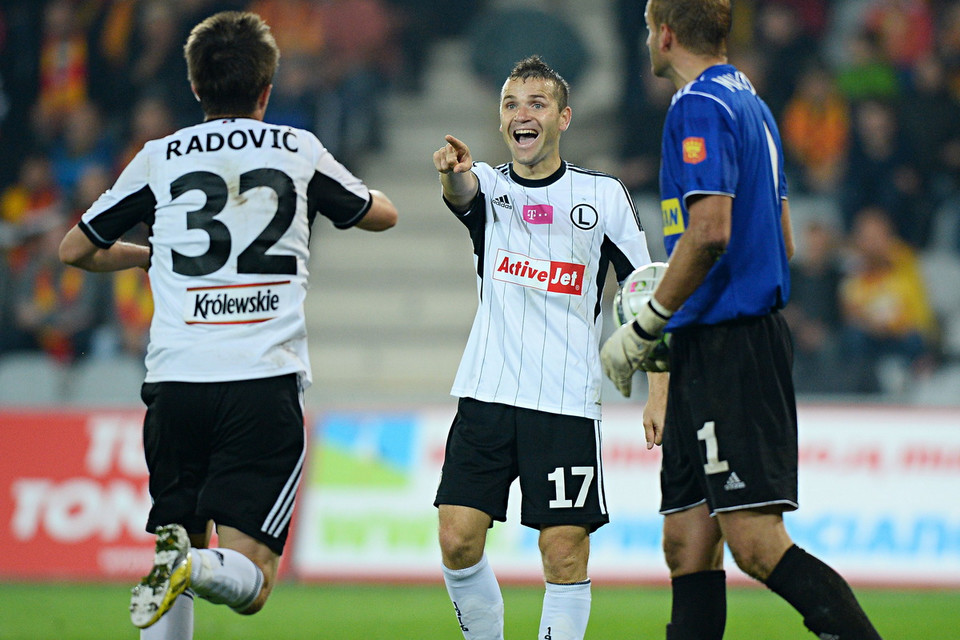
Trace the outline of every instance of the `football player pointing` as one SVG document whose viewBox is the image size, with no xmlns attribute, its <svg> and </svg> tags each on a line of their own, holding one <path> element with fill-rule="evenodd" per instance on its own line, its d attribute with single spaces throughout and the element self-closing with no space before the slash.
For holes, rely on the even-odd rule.
<svg viewBox="0 0 960 640">
<path fill-rule="evenodd" d="M 397 210 L 383 194 L 369 189 L 331 156 L 312 133 L 263 123 L 279 53 L 268 26 L 254 13 L 226 12 L 211 16 L 193 28 L 185 48 L 190 84 L 206 116 L 204 122 L 146 144 L 121 174 L 115 185 L 95 202 L 61 243 L 61 260 L 85 269 L 103 272 L 135 267 L 148 268 L 155 304 L 141 397 L 147 406 L 143 435 L 152 502 L 146 528 L 157 533 L 154 569 L 133 589 L 130 608 L 133 623 L 142 628 L 141 639 L 181 639 L 193 637 L 193 594 L 248 615 L 260 611 L 273 587 L 288 531 L 304 457 L 302 391 L 310 381 L 303 303 L 307 287 L 310 229 L 317 213 L 329 218 L 337 228 L 386 229 L 396 224 Z M 141 222 L 151 227 L 150 247 L 118 241 L 125 232 Z M 212 523 L 216 524 L 220 547 L 208 550 Z"/>
<path fill-rule="evenodd" d="M 677 89 L 664 124 L 660 181 L 665 241 L 671 264 L 645 309 L 611 336 L 602 350 L 605 371 L 623 392 L 633 371 L 643 364 L 665 328 L 672 333 L 661 477 L 664 549 L 672 580 L 673 606 L 666 635 L 669 640 L 718 640 L 723 636 L 726 614 L 723 545 L 725 539 L 738 566 L 786 600 L 803 615 L 804 624 L 821 639 L 873 640 L 879 637 L 843 577 L 792 543 L 781 514 L 797 508 L 797 433 L 795 398 L 791 375 L 792 349 L 788 327 L 779 312 L 789 297 L 788 259 L 793 250 L 781 143 L 773 117 L 748 80 L 726 61 L 726 40 L 731 24 L 730 0 L 649 0 L 646 6 L 647 42 L 654 74 L 671 80 Z"/>
<path fill-rule="evenodd" d="M 443 576 L 466 640 L 495 640 L 503 637 L 503 604 L 498 583 L 484 553 L 487 529 L 496 521 L 505 521 L 510 484 L 519 477 L 522 496 L 521 523 L 539 531 L 539 545 L 546 584 L 539 637 L 566 640 L 583 638 L 590 610 L 590 582 L 587 572 L 590 533 L 608 521 L 600 456 L 600 298 L 608 264 L 621 281 L 640 265 L 650 263 L 645 236 L 625 186 L 613 176 L 581 168 L 560 159 L 559 138 L 572 122 L 566 81 L 536 56 L 519 62 L 501 88 L 500 128 L 513 161 L 497 167 L 474 161 L 466 143 L 449 134 L 433 157 L 447 205 L 468 230 L 474 247 L 479 306 L 451 393 L 459 397 L 458 410 L 449 433 L 437 497 Z"/>
</svg>

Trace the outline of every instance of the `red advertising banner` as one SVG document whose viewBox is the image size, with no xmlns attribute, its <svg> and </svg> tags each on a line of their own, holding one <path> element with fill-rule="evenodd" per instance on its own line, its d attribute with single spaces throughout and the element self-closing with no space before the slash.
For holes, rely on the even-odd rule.
<svg viewBox="0 0 960 640">
<path fill-rule="evenodd" d="M 152 564 L 152 537 L 144 529 L 150 502 L 142 444 L 142 410 L 105 411 L 2 411 L 0 419 L 0 579 L 34 579 L 63 578 L 76 579 L 137 577 Z"/>
</svg>

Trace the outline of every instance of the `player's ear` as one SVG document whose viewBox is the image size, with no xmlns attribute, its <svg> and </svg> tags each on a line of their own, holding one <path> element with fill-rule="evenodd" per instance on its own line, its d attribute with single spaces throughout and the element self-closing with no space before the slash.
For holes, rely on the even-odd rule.
<svg viewBox="0 0 960 640">
<path fill-rule="evenodd" d="M 560 115 L 559 130 L 564 131 L 568 128 L 571 122 L 572 118 L 572 108 L 568 105 L 561 111 Z"/>
<path fill-rule="evenodd" d="M 257 104 L 258 108 L 265 111 L 271 95 L 273 85 L 271 83 L 262 91 L 258 99 L 258 103 Z"/>
<path fill-rule="evenodd" d="M 194 85 L 191 84 L 191 91 L 197 101 L 200 102 L 201 100 L 196 90 Z"/>
<path fill-rule="evenodd" d="M 670 27 L 666 24 L 661 24 L 659 27 L 659 50 L 665 50 L 671 48 L 675 40 L 675 37 Z"/>
</svg>

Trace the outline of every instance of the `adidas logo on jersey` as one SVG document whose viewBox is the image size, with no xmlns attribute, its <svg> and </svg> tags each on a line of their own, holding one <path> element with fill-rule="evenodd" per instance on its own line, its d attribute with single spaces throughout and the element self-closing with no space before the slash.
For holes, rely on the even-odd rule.
<svg viewBox="0 0 960 640">
<path fill-rule="evenodd" d="M 744 489 L 746 485 L 738 476 L 735 472 L 732 472 L 725 483 L 724 488 L 727 491 L 731 491 L 735 490 Z"/>
<path fill-rule="evenodd" d="M 492 203 L 503 208 L 512 209 L 512 204 L 508 195 L 504 194 L 495 198 Z"/>
</svg>

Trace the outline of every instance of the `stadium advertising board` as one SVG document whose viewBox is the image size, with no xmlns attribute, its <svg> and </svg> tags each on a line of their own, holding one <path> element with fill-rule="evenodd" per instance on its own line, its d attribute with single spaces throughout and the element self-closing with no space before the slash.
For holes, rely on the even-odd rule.
<svg viewBox="0 0 960 640">
<path fill-rule="evenodd" d="M 787 527 L 797 543 L 837 568 L 854 583 L 903 586 L 960 586 L 960 410 L 803 406 L 800 410 L 800 511 L 786 515 Z M 142 530 L 150 504 L 141 441 L 142 411 L 4 411 L 0 413 L 0 579 L 126 579 L 138 577 L 152 557 L 152 538 Z M 440 581 L 435 508 L 431 505 L 439 476 L 447 430 L 454 410 L 452 405 L 390 412 L 326 412 L 311 420 L 310 455 L 283 567 L 293 575 L 310 580 Z M 609 407 L 604 422 L 604 486 L 612 521 L 592 536 L 591 577 L 604 582 L 662 582 L 667 579 L 660 551 L 662 519 L 657 515 L 659 450 L 646 451 L 636 408 Z M 540 582 L 536 533 L 519 525 L 519 494 L 513 491 L 507 523 L 497 523 L 489 533 L 488 555 L 502 581 Z M 728 557 L 727 568 L 731 578 L 744 580 Z"/>
<path fill-rule="evenodd" d="M 152 564 L 152 538 L 143 529 L 150 503 L 141 438 L 142 411 L 15 412 L 0 412 L 0 451 L 4 452 L 0 472 L 0 526 L 0 577 L 5 579 L 133 577 Z"/>
<path fill-rule="evenodd" d="M 858 584 L 937 586 L 960 586 L 960 455 L 960 413 L 956 410 L 920 410 L 850 407 L 800 407 L 800 511 L 786 515 L 787 528 L 798 544 L 830 563 Z M 303 578 L 323 580 L 440 580 L 435 510 L 431 504 L 439 476 L 446 434 L 453 412 L 452 407 L 392 413 L 341 412 L 321 415 L 315 424 L 310 467 L 303 486 L 294 541 L 294 571 Z M 604 482 L 612 522 L 593 535 L 590 574 L 595 580 L 611 582 L 663 582 L 667 577 L 660 551 L 662 519 L 657 515 L 659 450 L 646 451 L 637 409 L 618 406 L 606 409 L 603 426 Z M 536 533 L 519 525 L 519 495 L 514 487 L 507 524 L 497 523 L 489 533 L 488 556 L 503 581 L 541 581 Z M 728 556 L 726 565 L 731 578 L 745 580 Z"/>
</svg>

